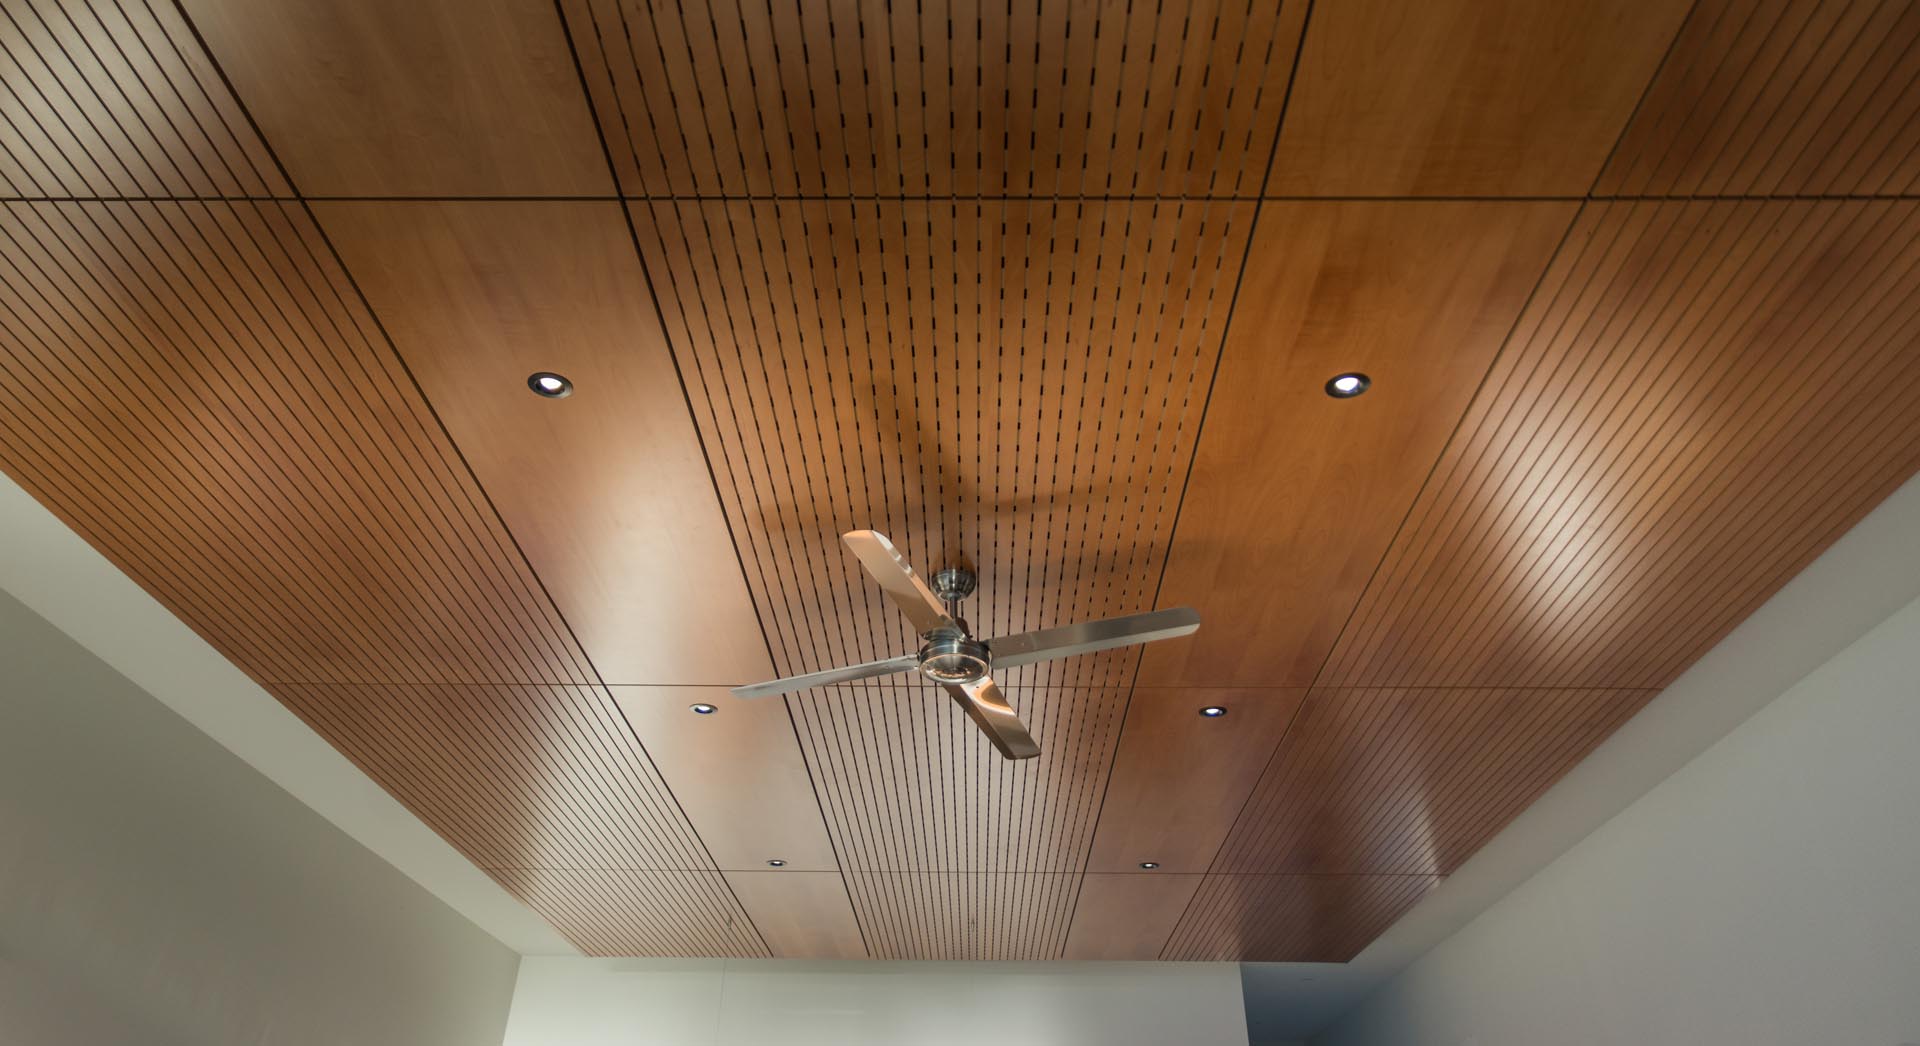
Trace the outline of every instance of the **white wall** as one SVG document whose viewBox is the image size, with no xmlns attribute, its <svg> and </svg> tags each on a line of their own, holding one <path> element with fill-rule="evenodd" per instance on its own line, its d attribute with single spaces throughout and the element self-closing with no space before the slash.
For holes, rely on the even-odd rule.
<svg viewBox="0 0 1920 1046">
<path fill-rule="evenodd" d="M 10 597 L 0 592 L 0 1042 L 10 1046 L 244 1044 L 251 1046 L 490 1046 L 501 1041 L 519 957 Z"/>
<path fill-rule="evenodd" d="M 993 963 L 605 960 L 529 957 L 523 960 L 506 1036 L 506 1046 L 764 1046 L 980 1046 L 1247 1046 L 1238 970 L 1233 964 L 1094 963 Z"/>
<path fill-rule="evenodd" d="M 1898 612 L 1782 695 L 1370 996 L 1314 1042 L 1320 1046 L 1409 1046 L 1537 1044 L 1896 1044 L 1920 1042 L 1920 607 L 1919 601 Z"/>
</svg>

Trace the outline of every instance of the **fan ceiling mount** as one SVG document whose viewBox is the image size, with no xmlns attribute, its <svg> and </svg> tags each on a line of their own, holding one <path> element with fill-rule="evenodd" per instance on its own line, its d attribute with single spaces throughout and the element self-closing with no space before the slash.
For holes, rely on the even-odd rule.
<svg viewBox="0 0 1920 1046">
<path fill-rule="evenodd" d="M 959 611 L 959 603 L 975 591 L 975 574 L 961 567 L 938 570 L 929 589 L 887 537 L 875 531 L 861 530 L 845 533 L 842 538 L 885 593 L 906 616 L 924 641 L 917 653 L 732 689 L 739 698 L 768 697 L 832 684 L 916 671 L 948 692 L 1003 755 L 1012 760 L 1038 756 L 1040 748 L 1001 694 L 990 673 L 996 667 L 1011 667 L 1192 634 L 1199 626 L 1199 616 L 1192 608 L 1181 607 L 987 639 L 976 638 Z"/>
</svg>

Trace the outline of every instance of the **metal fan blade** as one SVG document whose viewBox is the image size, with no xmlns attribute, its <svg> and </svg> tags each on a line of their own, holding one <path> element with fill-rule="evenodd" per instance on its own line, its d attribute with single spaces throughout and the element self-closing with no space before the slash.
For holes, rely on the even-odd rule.
<svg viewBox="0 0 1920 1046">
<path fill-rule="evenodd" d="M 838 668 L 756 684 L 732 688 L 733 696 L 741 698 L 759 698 L 800 691 L 810 688 L 916 670 L 918 666 L 918 658 L 914 655 L 904 655 L 899 657 L 852 666 Z"/>
<path fill-rule="evenodd" d="M 939 630 L 958 630 L 958 625 L 947 613 L 940 601 L 912 569 L 885 535 L 868 529 L 844 533 L 843 539 L 869 573 L 907 617 L 915 629 L 924 636 Z"/>
<path fill-rule="evenodd" d="M 995 668 L 1010 667 L 1187 635 L 1196 631 L 1200 623 L 1198 613 L 1188 606 L 1017 634 L 986 641 Z"/>
<path fill-rule="evenodd" d="M 949 684 L 944 687 L 1005 758 L 1016 760 L 1031 758 L 1039 755 L 1039 747 L 990 677 L 967 684 Z"/>
</svg>

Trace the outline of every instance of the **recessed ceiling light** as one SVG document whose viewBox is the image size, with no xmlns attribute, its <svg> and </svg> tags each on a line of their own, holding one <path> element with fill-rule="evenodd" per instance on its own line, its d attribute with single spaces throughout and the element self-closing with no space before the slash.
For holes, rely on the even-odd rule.
<svg viewBox="0 0 1920 1046">
<path fill-rule="evenodd" d="M 690 706 L 691 710 L 697 714 L 704 715 L 709 715 L 714 714 L 717 710 L 717 706 L 707 703 L 695 703 Z"/>
<path fill-rule="evenodd" d="M 783 867 L 788 863 L 785 859 L 768 859 L 766 862 L 767 866 L 778 868 Z"/>
<path fill-rule="evenodd" d="M 1329 396 L 1342 399 L 1355 397 L 1367 391 L 1371 383 L 1370 378 L 1365 374 L 1357 372 L 1347 372 L 1335 376 L 1326 383 L 1325 390 Z"/>
<path fill-rule="evenodd" d="M 543 371 L 534 373 L 528 377 L 527 384 L 532 391 L 545 398 L 564 398 L 570 395 L 573 390 L 572 382 L 561 374 Z"/>
<path fill-rule="evenodd" d="M 1199 709 L 1199 714 L 1204 717 L 1213 718 L 1221 717 L 1227 714 L 1227 709 L 1223 706 L 1207 706 Z"/>
<path fill-rule="evenodd" d="M 1145 870 L 1151 870 L 1158 869 L 1161 865 L 1157 862 L 1149 861 L 1145 861 L 1140 863 L 1139 867 Z"/>
</svg>

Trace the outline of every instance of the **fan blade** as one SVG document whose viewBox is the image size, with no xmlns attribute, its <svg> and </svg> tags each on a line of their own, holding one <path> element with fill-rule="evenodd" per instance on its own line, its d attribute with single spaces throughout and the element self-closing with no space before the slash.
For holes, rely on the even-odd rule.
<svg viewBox="0 0 1920 1046">
<path fill-rule="evenodd" d="M 895 658 L 775 680 L 767 682 L 733 688 L 731 692 L 737 698 L 759 698 L 800 691 L 810 688 L 916 670 L 919 663 L 916 655 L 904 655 Z"/>
<path fill-rule="evenodd" d="M 1196 631 L 1200 623 L 1198 613 L 1188 606 L 1016 634 L 987 641 L 994 668 L 1010 667 L 1187 635 Z"/>
<path fill-rule="evenodd" d="M 937 597 L 915 573 L 887 537 L 875 531 L 860 530 L 845 533 L 843 539 L 869 573 L 907 617 L 915 629 L 924 636 L 939 630 L 958 630 L 958 625 L 947 613 Z"/>
<path fill-rule="evenodd" d="M 944 687 L 1005 758 L 1015 760 L 1031 758 L 1039 755 L 1040 749 L 1014 711 L 1006 702 L 992 678 L 984 678 L 969 684 L 949 684 Z"/>
</svg>

